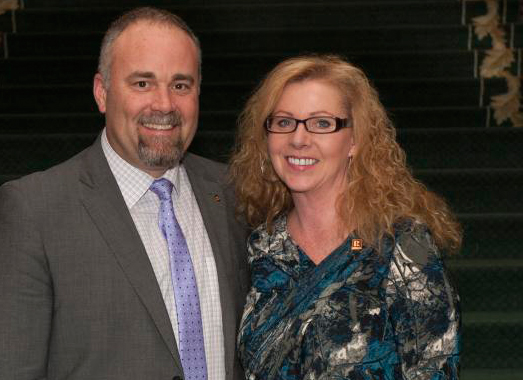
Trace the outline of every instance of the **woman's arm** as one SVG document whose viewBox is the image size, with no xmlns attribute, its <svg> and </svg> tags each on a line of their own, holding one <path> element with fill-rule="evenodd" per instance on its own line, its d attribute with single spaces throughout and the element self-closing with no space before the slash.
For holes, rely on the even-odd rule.
<svg viewBox="0 0 523 380">
<path fill-rule="evenodd" d="M 439 252 L 425 226 L 420 224 L 413 224 L 411 229 L 402 233 L 397 237 L 395 249 L 392 257 L 390 270 L 386 284 L 386 296 L 390 319 L 392 323 L 404 379 L 459 379 L 460 329 L 460 321 L 459 298 L 450 282 Z"/>
</svg>

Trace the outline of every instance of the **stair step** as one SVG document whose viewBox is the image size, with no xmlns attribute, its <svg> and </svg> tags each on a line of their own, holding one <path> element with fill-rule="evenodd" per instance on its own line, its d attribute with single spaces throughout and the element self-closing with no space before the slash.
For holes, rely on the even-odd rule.
<svg viewBox="0 0 523 380">
<path fill-rule="evenodd" d="M 416 108 L 400 107 L 396 108 L 392 107 L 388 107 L 389 116 L 397 129 L 442 129 L 447 128 L 451 129 L 468 128 L 480 128 L 487 127 L 494 124 L 492 113 L 489 107 L 465 106 L 456 106 L 454 107 L 414 107 Z"/>
<path fill-rule="evenodd" d="M 445 170 L 424 170 L 415 172 L 415 176 L 431 190 L 441 195 L 447 200 L 454 211 L 460 213 L 523 213 L 523 198 L 520 193 L 523 188 L 523 168 L 515 169 L 497 169 L 455 170 L 451 169 Z"/>
<path fill-rule="evenodd" d="M 517 337 L 523 336 L 523 312 L 477 312 L 475 313 L 463 313 L 462 365 L 464 369 L 461 378 L 475 380 L 481 379 L 496 380 L 522 379 L 523 377 L 513 377 L 517 374 L 523 374 L 523 341 Z"/>
<path fill-rule="evenodd" d="M 482 213 L 480 214 L 459 214 L 459 219 L 463 227 L 463 245 L 459 257 L 463 259 L 523 259 L 523 250 L 521 244 L 521 238 L 523 235 L 523 213 Z"/>
<path fill-rule="evenodd" d="M 482 369 L 475 369 L 465 368 L 461 371 L 460 378 L 462 380 L 519 380 L 523 379 L 523 369 L 519 368 L 509 369 L 494 369 L 490 368 Z M 519 358 L 518 361 L 522 361 Z"/>
<path fill-rule="evenodd" d="M 489 128 L 483 129 L 475 128 L 447 129 L 429 130 L 420 129 L 399 130 L 398 140 L 407 152 L 407 159 L 411 166 L 417 169 L 436 169 L 509 168 L 521 168 L 523 163 L 523 129 L 511 128 Z"/>
<path fill-rule="evenodd" d="M 401 1 L 380 3 L 374 2 L 323 3 L 319 2 L 302 4 L 298 7 L 293 3 L 267 4 L 219 4 L 171 5 L 165 8 L 182 17 L 192 29 L 200 31 L 227 30 L 231 28 L 252 29 L 275 28 L 323 28 L 339 25 L 363 26 L 372 25 L 442 25 L 459 25 L 462 21 L 462 5 L 458 2 L 427 1 L 423 2 Z M 84 32 L 105 31 L 112 20 L 116 19 L 129 6 L 121 7 L 110 6 L 103 8 L 30 8 L 16 12 L 16 27 L 19 32 L 49 32 L 74 30 Z M 407 7 L 410 12 L 404 12 Z M 475 7 L 471 4 L 469 8 Z"/>
<path fill-rule="evenodd" d="M 132 7 L 149 5 L 163 8 L 167 8 L 173 4 L 172 0 L 114 0 L 109 3 L 104 0 L 76 0 L 73 2 L 63 2 L 63 0 L 29 0 L 31 1 L 21 0 L 25 4 L 23 8 L 27 9 L 40 8 L 70 8 L 87 7 L 91 8 L 124 7 Z M 181 6 L 186 5 L 192 5 L 221 4 L 225 5 L 236 4 L 243 4 L 247 3 L 255 5 L 258 4 L 278 4 L 282 3 L 287 4 L 313 4 L 318 3 L 318 0 L 224 0 L 217 0 L 213 1 L 205 0 L 178 0 L 175 2 Z M 363 0 L 326 0 L 325 3 L 332 4 L 359 3 Z M 400 0 L 367 0 L 380 3 L 394 3 Z M 437 0 L 435 1 L 447 3 L 455 2 L 457 0 Z M 425 0 L 412 0 L 411 3 L 422 2 Z"/>
<path fill-rule="evenodd" d="M 481 48 L 490 45 L 488 41 L 479 42 L 472 38 L 472 30 L 466 26 L 458 25 L 454 26 L 434 26 L 430 27 L 406 26 L 390 28 L 353 28 L 303 29 L 293 28 L 289 30 L 281 29 L 237 30 L 202 32 L 196 30 L 205 54 L 228 53 L 263 53 L 292 55 L 309 52 L 330 52 L 335 51 L 341 54 L 348 52 L 383 51 L 416 51 L 467 50 L 469 46 L 473 48 Z M 102 37 L 102 32 L 49 33 L 8 33 L 4 35 L 8 52 L 4 55 L 9 57 L 60 56 L 90 56 L 97 55 Z"/>
<path fill-rule="evenodd" d="M 85 113 L 45 113 L 23 114 L 0 114 L 0 134 L 15 134 L 19 135 L 28 134 L 36 134 L 88 133 L 98 133 L 105 123 L 104 116 L 96 111 Z M 232 115 L 226 120 L 235 119 Z M 200 118 L 204 115 L 200 114 Z"/>
<path fill-rule="evenodd" d="M 477 73 L 477 64 L 485 52 L 461 51 L 441 51 L 439 52 L 395 52 L 383 53 L 377 52 L 355 53 L 348 52 L 345 56 L 352 62 L 363 69 L 368 76 L 373 79 L 432 78 L 475 78 Z M 93 56 L 89 57 L 62 57 L 10 58 L 0 60 L 0 84 L 70 84 L 91 83 L 97 68 L 97 57 Z M 285 58 L 281 55 L 249 54 L 222 54 L 210 55 L 203 54 L 203 77 L 205 82 L 210 82 L 227 80 L 241 82 L 261 80 L 276 64 Z M 517 71 L 517 63 L 512 70 Z"/>
<path fill-rule="evenodd" d="M 479 41 L 474 35 L 473 27 L 465 25 L 406 25 L 383 27 L 359 27 L 299 28 L 289 24 L 288 28 L 237 28 L 233 30 L 195 30 L 201 42 L 202 48 L 205 54 L 218 53 L 257 53 L 262 52 L 276 54 L 293 55 L 308 52 L 324 52 L 329 53 L 335 51 L 341 54 L 352 52 L 383 51 L 383 52 L 460 50 L 490 48 L 491 44 L 489 37 Z M 4 37 L 8 52 L 3 55 L 10 57 L 35 56 L 92 56 L 97 54 L 102 37 L 102 32 L 81 32 L 72 27 L 70 32 L 14 33 L 6 33 Z M 523 29 L 519 23 L 513 26 L 506 26 L 507 41 L 512 41 L 512 48 L 523 48 Z"/>
<path fill-rule="evenodd" d="M 380 98 L 386 107 L 450 107 L 459 106 L 468 107 L 481 105 L 480 102 L 485 103 L 492 95 L 506 93 L 506 83 L 504 79 L 499 78 L 487 80 L 483 90 L 481 80 L 469 79 L 427 79 L 377 80 L 375 84 L 380 94 Z M 52 113 L 93 112 L 97 110 L 92 94 L 92 85 L 82 84 L 69 84 L 65 85 L 0 85 L 0 113 L 39 113 L 48 112 Z M 200 99 L 201 108 L 208 111 L 234 110 L 241 109 L 255 86 L 255 82 L 234 83 L 230 82 L 216 82 L 208 83 L 204 81 Z"/>
<path fill-rule="evenodd" d="M 428 1 L 424 3 L 371 3 L 323 4 L 319 3 L 303 4 L 299 7 L 294 4 L 250 4 L 171 6 L 166 8 L 180 16 L 195 30 L 202 31 L 227 30 L 231 28 L 252 29 L 275 28 L 287 28 L 291 26 L 299 28 L 324 28 L 337 25 L 365 26 L 370 24 L 387 25 L 426 24 L 461 24 L 461 5 L 457 3 L 447 3 Z M 40 9 L 27 9 L 16 13 L 16 23 L 18 32 L 49 32 L 74 30 L 83 32 L 104 31 L 112 20 L 116 19 L 123 10 L 122 8 L 72 8 L 56 9 L 42 8 Z M 404 6 L 409 6 L 409 12 L 404 11 Z M 417 17 L 412 17 L 413 12 Z"/>
<path fill-rule="evenodd" d="M 29 1 L 23 1 L 26 9 L 37 8 L 54 8 L 98 7 L 107 8 L 108 6 L 129 7 L 149 5 L 165 8 L 166 7 L 172 6 L 172 0 L 114 0 L 109 3 L 103 0 L 76 0 L 73 2 L 64 2 L 61 0 L 33 0 Z M 204 5 L 207 4 L 242 4 L 247 3 L 255 5 L 258 4 L 278 4 L 282 3 L 287 4 L 314 4 L 319 2 L 319 0 L 226 0 L 213 1 L 205 0 L 177 0 L 177 4 L 183 5 L 194 4 Z M 404 3 L 407 1 L 401 0 L 326 0 L 325 3 L 332 4 L 359 3 L 363 2 L 384 3 Z M 456 0 L 435 0 L 442 3 L 449 3 L 456 2 Z M 410 0 L 410 3 L 422 3 L 426 0 Z M 511 2 L 516 0 L 507 0 Z"/>
<path fill-rule="evenodd" d="M 335 1 L 321 2 L 316 0 L 300 2 L 300 6 L 296 7 L 295 1 L 277 2 L 253 2 L 223 1 L 219 3 L 178 1 L 175 8 L 172 3 L 162 4 L 155 1 L 141 1 L 133 5 L 144 5 L 148 3 L 155 6 L 161 6 L 179 15 L 194 29 L 211 28 L 222 28 L 230 25 L 260 27 L 310 26 L 323 27 L 333 25 L 378 25 L 432 24 L 439 23 L 451 24 L 470 23 L 472 18 L 486 13 L 486 6 L 478 1 L 461 3 L 454 1 L 429 0 L 423 1 Z M 121 3 L 115 2 L 106 3 L 101 7 L 95 7 L 90 3 L 76 1 L 70 5 L 61 3 L 59 7 L 38 6 L 38 2 L 31 1 L 26 8 L 16 12 L 16 24 L 19 31 L 66 30 L 70 28 L 83 31 L 104 30 L 111 21 L 133 4 L 128 2 Z M 505 22 L 516 22 L 518 14 L 518 0 L 504 1 L 505 8 L 500 9 L 500 14 L 505 14 Z"/>
<path fill-rule="evenodd" d="M 0 150 L 2 153 L 2 175 L 21 175 L 28 174 L 32 172 L 46 169 L 63 161 L 73 156 L 93 143 L 97 135 L 92 133 L 78 134 L 28 135 L 4 135 L 0 136 Z"/>
<path fill-rule="evenodd" d="M 464 312 L 487 311 L 510 312 L 516 311 L 523 312 L 523 293 L 519 290 L 523 289 L 523 260 L 497 259 L 499 260 L 456 259 L 446 261 L 451 274 L 451 278 L 457 285 L 461 301 L 461 307 Z"/>
</svg>

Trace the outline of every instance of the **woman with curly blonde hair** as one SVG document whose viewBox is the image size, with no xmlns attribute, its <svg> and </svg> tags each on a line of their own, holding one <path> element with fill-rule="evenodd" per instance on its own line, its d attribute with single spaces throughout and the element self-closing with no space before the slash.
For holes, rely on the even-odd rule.
<svg viewBox="0 0 523 380">
<path fill-rule="evenodd" d="M 252 272 L 252 287 L 247 299 L 238 339 L 239 352 L 248 378 L 279 379 L 454 379 L 458 377 L 460 320 L 458 298 L 449 281 L 440 252 L 458 251 L 461 241 L 460 227 L 444 201 L 415 180 L 406 165 L 405 154 L 396 141 L 394 129 L 375 91 L 362 71 L 339 57 L 311 55 L 287 59 L 272 70 L 252 95 L 240 117 L 237 144 L 230 164 L 240 210 L 255 229 L 248 240 L 249 260 Z"/>
</svg>

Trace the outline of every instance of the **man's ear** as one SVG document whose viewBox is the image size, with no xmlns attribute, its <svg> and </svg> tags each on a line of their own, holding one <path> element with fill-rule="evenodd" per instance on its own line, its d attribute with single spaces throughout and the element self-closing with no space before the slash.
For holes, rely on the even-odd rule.
<svg viewBox="0 0 523 380">
<path fill-rule="evenodd" d="M 93 92 L 95 100 L 98 106 L 98 108 L 101 113 L 105 113 L 106 109 L 106 103 L 107 91 L 105 87 L 104 81 L 100 73 L 96 73 L 94 77 L 93 84 Z"/>
</svg>

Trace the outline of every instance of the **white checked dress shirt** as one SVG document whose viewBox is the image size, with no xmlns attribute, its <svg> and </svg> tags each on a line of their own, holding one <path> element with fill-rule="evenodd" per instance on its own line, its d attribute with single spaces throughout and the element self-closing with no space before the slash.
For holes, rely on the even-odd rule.
<svg viewBox="0 0 523 380">
<path fill-rule="evenodd" d="M 217 272 L 211 245 L 198 205 L 183 165 L 179 165 L 167 171 L 162 177 L 171 181 L 174 186 L 172 197 L 176 217 L 185 236 L 194 268 L 199 295 L 202 319 L 205 352 L 207 364 L 208 380 L 225 380 L 224 345 L 221 308 Z M 158 224 L 160 202 L 158 196 L 148 189 L 155 178 L 133 166 L 119 156 L 110 146 L 104 128 L 101 139 L 102 148 L 141 238 L 151 263 L 163 297 L 177 342 L 178 342 L 178 328 L 175 299 L 171 278 L 168 248 Z"/>
</svg>

